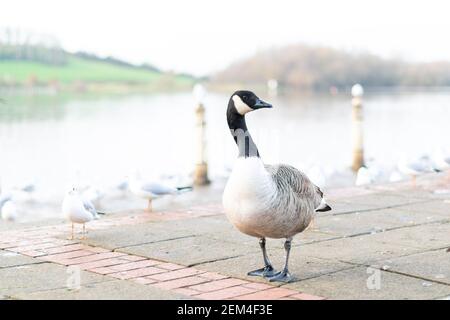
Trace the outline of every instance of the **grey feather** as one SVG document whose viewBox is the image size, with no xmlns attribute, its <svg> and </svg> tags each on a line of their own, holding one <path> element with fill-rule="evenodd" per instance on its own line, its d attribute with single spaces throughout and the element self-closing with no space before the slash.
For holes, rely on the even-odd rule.
<svg viewBox="0 0 450 320">
<path fill-rule="evenodd" d="M 160 195 L 173 194 L 177 192 L 177 189 L 164 185 L 157 183 L 147 183 L 142 185 L 142 189 L 146 191 L 146 192 L 150 192 L 154 194 L 159 196 Z"/>
<path fill-rule="evenodd" d="M 84 208 L 88 211 L 93 215 L 94 219 L 98 219 L 98 213 L 94 205 L 89 199 L 85 198 L 82 199 Z"/>
<path fill-rule="evenodd" d="M 278 212 L 278 216 L 282 216 L 291 221 L 292 227 L 290 231 L 286 230 L 289 233 L 295 234 L 300 232 L 307 228 L 315 214 L 315 210 L 321 203 L 323 196 L 322 190 L 313 184 L 305 174 L 292 166 L 280 164 L 282 165 L 265 165 L 266 170 L 270 173 L 272 178 L 276 185 L 277 192 L 270 202 L 271 210 Z"/>
<path fill-rule="evenodd" d="M 6 202 L 11 200 L 12 198 L 12 196 L 8 194 L 6 195 L 0 195 L 0 211 L 1 209 Z"/>
</svg>

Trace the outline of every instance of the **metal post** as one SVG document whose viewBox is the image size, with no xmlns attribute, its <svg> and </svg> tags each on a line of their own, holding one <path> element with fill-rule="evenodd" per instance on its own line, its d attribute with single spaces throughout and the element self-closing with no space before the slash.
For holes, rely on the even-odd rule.
<svg viewBox="0 0 450 320">
<path fill-rule="evenodd" d="M 352 170 L 356 172 L 364 165 L 364 160 L 363 137 L 363 126 L 362 103 L 362 98 L 364 91 L 362 86 L 356 83 L 352 88 L 352 123 L 353 131 L 352 129 L 353 145 L 353 153 Z"/>
</svg>

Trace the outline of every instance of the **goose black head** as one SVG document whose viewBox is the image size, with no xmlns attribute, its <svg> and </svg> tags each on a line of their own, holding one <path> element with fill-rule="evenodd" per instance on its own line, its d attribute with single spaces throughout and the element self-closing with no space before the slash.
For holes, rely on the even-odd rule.
<svg viewBox="0 0 450 320">
<path fill-rule="evenodd" d="M 256 96 L 253 92 L 244 90 L 234 92 L 230 99 L 230 107 L 234 108 L 233 112 L 234 111 L 243 116 L 247 113 L 258 109 L 265 108 L 272 108 L 272 105 L 262 100 Z"/>
</svg>

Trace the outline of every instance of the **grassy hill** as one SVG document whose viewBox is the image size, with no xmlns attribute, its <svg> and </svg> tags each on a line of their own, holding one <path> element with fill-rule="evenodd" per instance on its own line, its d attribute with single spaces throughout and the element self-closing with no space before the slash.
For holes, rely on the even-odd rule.
<svg viewBox="0 0 450 320">
<path fill-rule="evenodd" d="M 36 59 L 15 58 L 15 59 L 0 57 L 0 86 L 11 86 L 34 85 L 38 86 L 55 85 L 62 87 L 69 87 L 82 84 L 87 87 L 91 85 L 98 87 L 102 85 L 118 85 L 131 87 L 136 86 L 148 88 L 186 88 L 192 86 L 194 79 L 187 75 L 180 75 L 169 73 L 165 73 L 147 65 L 137 66 L 112 58 L 99 58 L 95 56 L 86 54 L 76 54 L 66 53 L 63 62 L 54 63 L 50 63 Z"/>
</svg>

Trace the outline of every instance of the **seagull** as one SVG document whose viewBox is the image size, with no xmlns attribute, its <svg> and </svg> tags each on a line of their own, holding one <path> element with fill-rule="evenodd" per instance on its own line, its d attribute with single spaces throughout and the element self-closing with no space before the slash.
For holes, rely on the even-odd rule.
<svg viewBox="0 0 450 320">
<path fill-rule="evenodd" d="M 99 214 L 105 214 L 97 211 L 92 201 L 84 196 L 83 194 L 81 197 L 81 198 L 84 208 L 92 214 L 94 219 L 96 220 L 99 219 Z"/>
<path fill-rule="evenodd" d="M 118 183 L 113 187 L 116 189 L 122 192 L 126 192 L 129 188 L 129 184 L 128 181 L 122 181 Z"/>
<path fill-rule="evenodd" d="M 359 169 L 357 173 L 355 184 L 357 186 L 362 186 L 374 183 L 375 181 L 375 179 L 372 173 L 367 167 L 364 166 L 360 168 Z"/>
<path fill-rule="evenodd" d="M 83 193 L 83 198 L 92 202 L 93 203 L 97 203 L 106 195 L 99 189 L 91 186 L 84 190 Z"/>
<path fill-rule="evenodd" d="M 1 216 L 3 220 L 10 221 L 14 221 L 17 219 L 18 215 L 18 210 L 16 205 L 13 201 L 12 199 L 7 199 L 9 200 L 4 201 L 2 205 L 0 205 L 1 211 Z"/>
<path fill-rule="evenodd" d="M 21 187 L 20 190 L 22 191 L 30 194 L 34 192 L 36 189 L 35 185 L 30 183 L 31 184 L 27 184 Z"/>
<path fill-rule="evenodd" d="M 450 169 L 450 156 L 443 153 L 442 150 L 437 150 L 432 154 L 431 159 L 432 164 L 433 168 L 437 171 L 442 171 Z"/>
<path fill-rule="evenodd" d="M 291 282 L 293 279 L 288 269 L 289 256 L 293 237 L 306 229 L 317 212 L 328 211 L 332 209 L 326 202 L 322 191 L 304 173 L 289 165 L 267 165 L 263 163 L 256 145 L 251 136 L 245 121 L 245 114 L 263 108 L 272 108 L 270 104 L 259 99 L 253 92 L 244 90 L 233 93 L 229 100 L 227 112 L 227 120 L 230 131 L 238 148 L 238 158 L 234 166 L 223 193 L 223 204 L 227 218 L 238 230 L 247 235 L 259 238 L 259 244 L 262 251 L 264 264 L 263 268 L 249 272 L 248 276 L 264 276 L 270 281 Z M 266 238 L 286 238 L 284 245 L 286 256 L 284 268 L 279 272 L 275 272 L 273 267 L 268 258 L 266 250 Z"/>
<path fill-rule="evenodd" d="M 428 172 L 432 172 L 433 170 L 430 164 L 429 158 L 427 156 L 423 156 L 417 159 L 408 159 L 403 155 L 398 162 L 397 167 L 402 174 L 410 176 L 412 179 L 413 186 L 416 186 L 416 179 L 418 175 Z"/>
<path fill-rule="evenodd" d="M 34 183 L 28 183 L 21 186 L 18 186 L 12 187 L 11 191 L 14 195 L 22 197 L 24 196 L 31 200 L 33 194 L 36 190 L 36 187 Z"/>
<path fill-rule="evenodd" d="M 12 195 L 9 193 L 3 193 L 5 194 L 0 194 L 0 211 L 1 209 L 6 202 L 12 200 Z"/>
<path fill-rule="evenodd" d="M 169 186 L 159 182 L 145 182 L 141 180 L 135 175 L 130 179 L 129 186 L 131 192 L 136 195 L 143 198 L 148 199 L 148 211 L 152 211 L 152 200 L 160 197 L 166 195 L 172 195 L 177 194 L 181 191 L 186 190 L 191 190 L 192 188 L 191 186 L 179 187 L 175 187 Z"/>
<path fill-rule="evenodd" d="M 389 181 L 392 182 L 398 182 L 403 180 L 404 178 L 402 174 L 397 170 L 396 170 L 392 171 L 392 172 L 389 177 Z"/>
<path fill-rule="evenodd" d="M 86 209 L 85 202 L 75 187 L 65 195 L 62 205 L 62 209 L 63 213 L 71 222 L 72 227 L 71 230 L 71 236 L 69 239 L 74 240 L 74 224 L 82 224 L 83 226 L 82 239 L 86 239 L 86 231 L 85 224 L 95 218 L 94 214 L 90 210 Z"/>
</svg>

